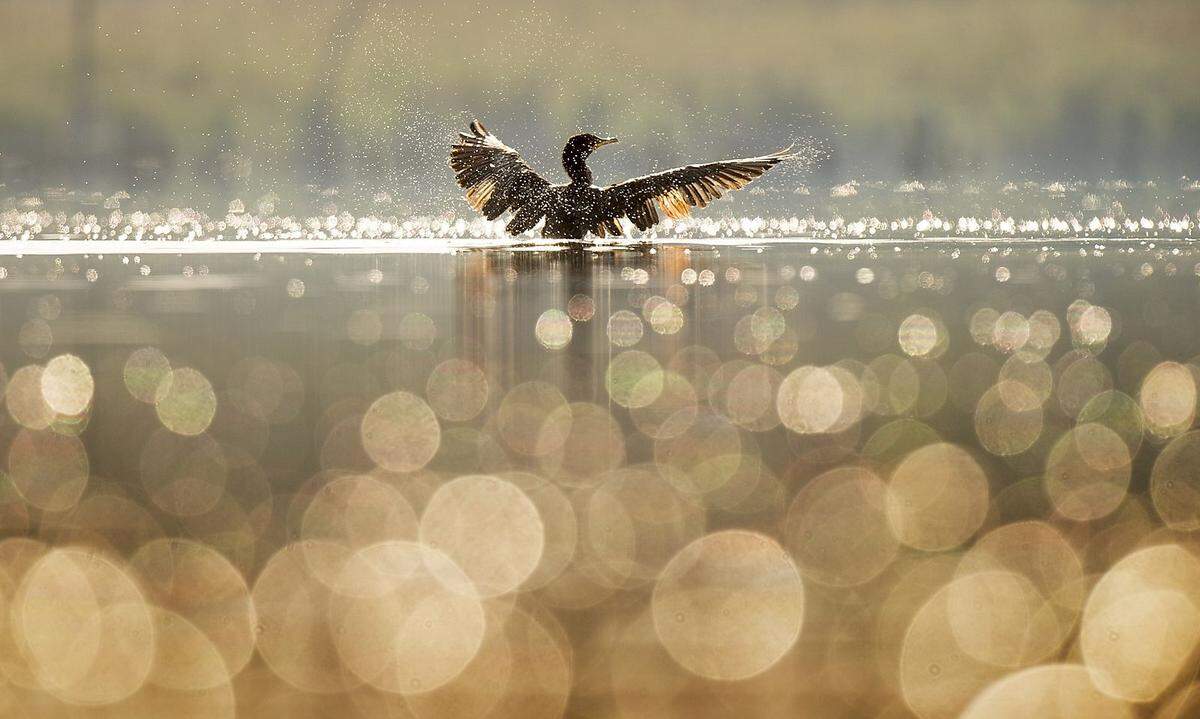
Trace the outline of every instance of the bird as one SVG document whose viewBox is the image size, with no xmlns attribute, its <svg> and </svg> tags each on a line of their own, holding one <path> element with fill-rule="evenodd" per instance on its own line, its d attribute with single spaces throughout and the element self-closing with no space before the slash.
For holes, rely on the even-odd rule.
<svg viewBox="0 0 1200 719">
<path fill-rule="evenodd" d="M 692 207 L 703 208 L 729 191 L 740 189 L 779 163 L 796 157 L 789 148 L 762 156 L 689 165 L 634 178 L 605 187 L 597 187 L 586 160 L 596 149 L 618 142 L 616 137 L 603 137 L 587 132 L 569 137 L 562 154 L 562 164 L 570 182 L 554 185 L 534 171 L 515 149 L 505 145 L 476 118 L 450 147 L 449 164 L 471 207 L 493 221 L 512 210 L 505 229 L 513 236 L 532 230 L 544 217 L 543 238 L 583 241 L 589 233 L 601 238 L 611 235 L 623 236 L 620 220 L 625 217 L 643 232 L 666 218 L 676 220 L 688 216 Z"/>
</svg>

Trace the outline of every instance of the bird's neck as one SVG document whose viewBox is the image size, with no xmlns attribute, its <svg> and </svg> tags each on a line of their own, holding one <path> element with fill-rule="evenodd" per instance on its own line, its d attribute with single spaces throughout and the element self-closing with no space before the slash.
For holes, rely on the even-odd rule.
<svg viewBox="0 0 1200 719">
<path fill-rule="evenodd" d="M 573 183 L 577 183 L 591 185 L 593 180 L 593 175 L 586 163 L 586 155 L 570 149 L 564 150 L 562 161 L 566 173 Z"/>
</svg>

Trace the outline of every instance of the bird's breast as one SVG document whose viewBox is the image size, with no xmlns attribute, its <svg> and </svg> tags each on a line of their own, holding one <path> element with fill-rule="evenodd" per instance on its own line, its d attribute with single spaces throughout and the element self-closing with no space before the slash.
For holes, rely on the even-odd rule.
<svg viewBox="0 0 1200 719">
<path fill-rule="evenodd" d="M 599 203 L 601 196 L 600 188 L 590 185 L 572 184 L 566 186 L 557 196 L 558 201 L 565 207 L 576 212 L 583 212 L 595 208 Z"/>
</svg>

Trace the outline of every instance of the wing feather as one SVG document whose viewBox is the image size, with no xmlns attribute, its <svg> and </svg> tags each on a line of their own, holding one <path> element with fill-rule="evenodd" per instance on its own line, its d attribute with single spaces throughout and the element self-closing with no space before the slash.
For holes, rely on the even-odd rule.
<svg viewBox="0 0 1200 719">
<path fill-rule="evenodd" d="M 518 226 L 534 226 L 544 212 L 544 208 L 530 223 L 529 217 L 543 207 L 550 183 L 531 169 L 517 151 L 507 146 L 485 128 L 479 120 L 471 122 L 469 132 L 458 132 L 459 138 L 450 148 L 449 165 L 455 173 L 457 182 L 466 192 L 466 198 L 471 207 L 485 215 L 491 221 L 510 209 L 523 214 Z"/>
<path fill-rule="evenodd" d="M 602 193 L 602 219 L 616 219 L 627 217 L 642 231 L 658 223 L 663 216 L 672 219 L 679 219 L 688 216 L 692 207 L 705 207 L 728 192 L 742 188 L 777 164 L 793 157 L 789 148 L 769 155 L 686 166 L 631 179 L 605 188 Z"/>
</svg>

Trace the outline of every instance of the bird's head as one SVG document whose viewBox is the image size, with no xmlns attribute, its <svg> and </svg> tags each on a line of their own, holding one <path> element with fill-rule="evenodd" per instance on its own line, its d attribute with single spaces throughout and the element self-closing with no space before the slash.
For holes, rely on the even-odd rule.
<svg viewBox="0 0 1200 719">
<path fill-rule="evenodd" d="M 591 133 L 583 133 L 572 136 L 568 141 L 563 154 L 576 154 L 582 156 L 586 156 L 590 154 L 599 147 L 617 142 L 618 138 L 612 137 L 608 138 L 600 137 Z"/>
</svg>

